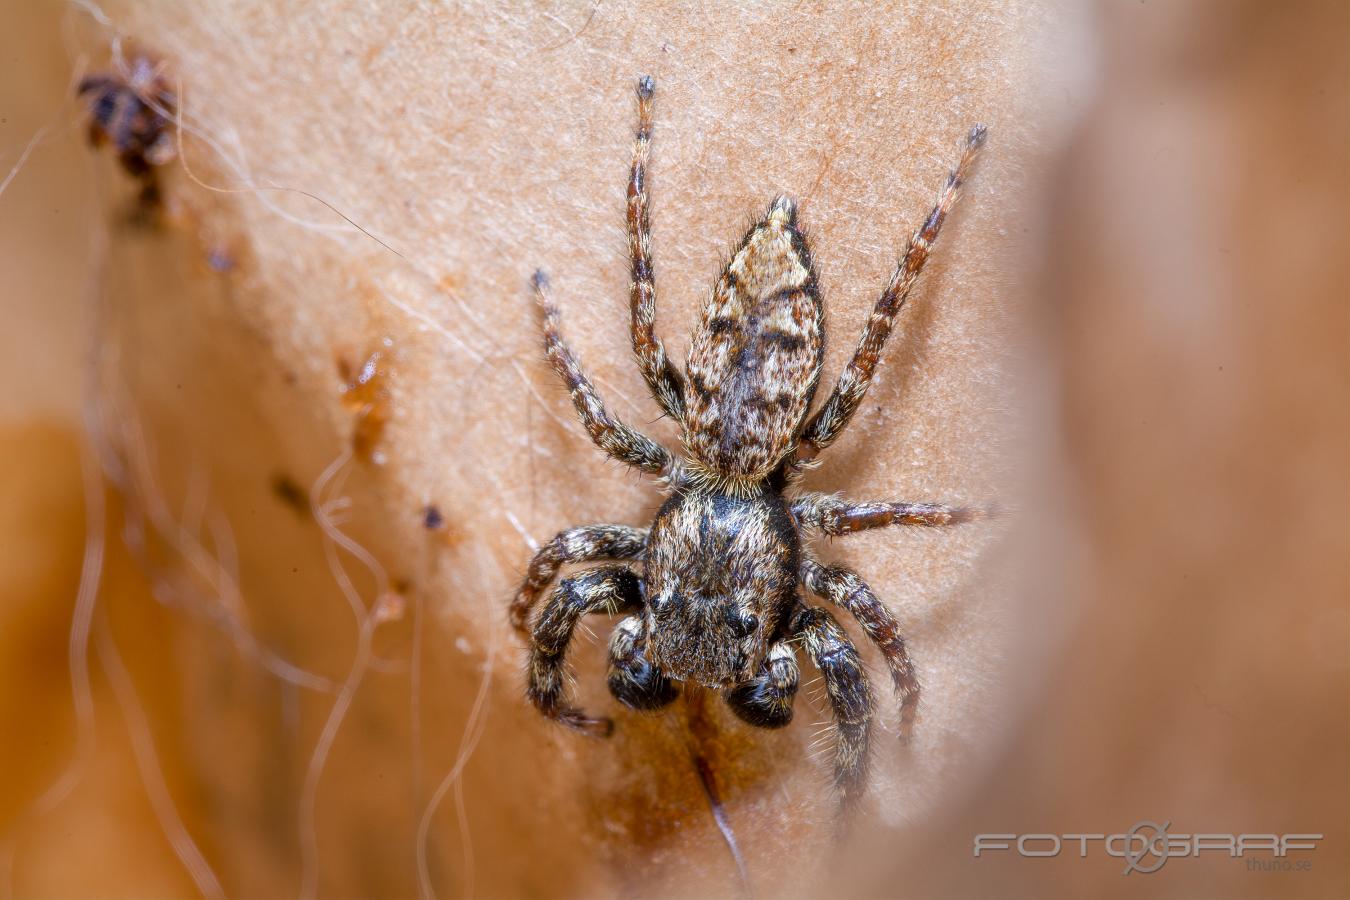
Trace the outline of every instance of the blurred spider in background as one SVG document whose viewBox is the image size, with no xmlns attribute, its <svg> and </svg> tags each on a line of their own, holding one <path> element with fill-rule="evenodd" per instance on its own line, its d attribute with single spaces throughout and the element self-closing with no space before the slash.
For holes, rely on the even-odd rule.
<svg viewBox="0 0 1350 900">
<path fill-rule="evenodd" d="M 138 203 L 143 211 L 159 206 L 161 198 L 156 169 L 175 157 L 175 140 L 172 127 L 178 101 L 163 77 L 163 64 L 154 62 L 149 56 L 137 53 L 127 63 L 119 53 L 112 72 L 83 77 L 77 88 L 77 94 L 86 100 L 89 112 L 89 142 L 94 146 L 111 145 L 123 169 L 142 184 Z"/>
</svg>

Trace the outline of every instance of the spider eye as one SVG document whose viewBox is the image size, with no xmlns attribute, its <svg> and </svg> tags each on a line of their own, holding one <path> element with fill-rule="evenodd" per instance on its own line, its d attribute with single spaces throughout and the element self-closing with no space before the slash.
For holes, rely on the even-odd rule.
<svg viewBox="0 0 1350 900">
<path fill-rule="evenodd" d="M 752 614 L 742 614 L 738 617 L 733 617 L 730 624 L 732 632 L 736 638 L 741 639 L 745 638 L 751 635 L 758 629 L 759 623 L 758 617 Z"/>
</svg>

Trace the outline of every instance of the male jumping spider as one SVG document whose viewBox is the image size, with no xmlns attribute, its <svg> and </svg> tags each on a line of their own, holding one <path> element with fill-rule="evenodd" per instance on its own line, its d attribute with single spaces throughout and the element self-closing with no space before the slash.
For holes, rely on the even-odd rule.
<svg viewBox="0 0 1350 900">
<path fill-rule="evenodd" d="M 654 332 L 654 292 L 646 176 L 652 121 L 653 78 L 637 81 L 638 125 L 626 201 L 631 266 L 631 339 L 639 367 L 656 401 L 682 428 L 683 458 L 612 417 L 559 333 L 559 314 L 542 271 L 532 281 L 543 311 L 546 354 L 568 388 L 579 418 L 598 447 L 611 457 L 663 479 L 670 494 L 648 530 L 620 525 L 587 525 L 562 531 L 536 554 L 511 607 L 512 623 L 525 632 L 531 608 L 565 563 L 617 560 L 562 579 L 531 629 L 527 695 L 542 714 L 578 731 L 606 737 L 613 723 L 578 710 L 564 697 L 564 654 L 582 614 L 623 614 L 610 639 L 608 687 L 630 709 L 652 710 L 673 702 L 677 682 L 691 681 L 719 691 L 735 714 L 751 725 L 773 729 L 789 724 L 799 679 L 795 648 L 799 644 L 821 672 L 836 722 L 835 784 L 845 807 L 862 795 L 873 716 L 873 696 L 858 652 L 830 611 L 802 601 L 801 586 L 852 614 L 886 659 L 900 703 L 901 739 L 908 739 L 918 703 L 919 684 L 894 617 L 855 572 L 813 560 L 801 547 L 804 531 L 838 535 L 890 525 L 946 526 L 982 518 L 981 510 L 904 502 L 851 502 L 821 493 L 785 494 L 811 460 L 838 438 L 865 395 L 895 316 L 912 289 L 987 133 L 981 124 L 971 129 L 958 163 L 875 307 L 857 348 L 824 405 L 807 417 L 823 364 L 823 308 L 806 238 L 797 226 L 795 202 L 779 196 L 743 239 L 717 282 L 692 341 L 686 376 L 677 371 Z"/>
</svg>

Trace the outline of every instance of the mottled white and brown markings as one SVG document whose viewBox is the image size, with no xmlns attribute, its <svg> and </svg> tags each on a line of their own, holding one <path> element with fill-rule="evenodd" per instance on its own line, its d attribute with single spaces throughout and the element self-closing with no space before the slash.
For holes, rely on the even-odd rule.
<svg viewBox="0 0 1350 900">
<path fill-rule="evenodd" d="M 844 810 L 863 793 L 874 711 L 872 695 L 859 653 L 831 612 L 803 600 L 806 592 L 850 613 L 885 657 L 901 705 L 901 735 L 907 739 L 918 707 L 919 682 L 895 618 L 856 572 L 810 559 L 801 541 L 810 532 L 837 535 L 892 525 L 947 526 L 989 517 L 990 510 L 897 501 L 857 502 L 793 490 L 804 465 L 839 437 L 866 393 L 894 319 L 916 282 L 984 138 L 984 127 L 972 128 L 956 166 L 872 312 L 856 350 L 831 393 L 813 416 L 809 412 L 822 366 L 823 309 L 809 248 L 791 199 L 777 198 L 741 241 L 712 291 L 691 344 L 685 375 L 671 362 L 655 332 L 655 278 L 651 258 L 647 176 L 654 84 L 648 76 L 637 85 L 639 118 L 627 194 L 632 345 L 642 375 L 658 405 L 679 424 L 685 455 L 677 454 L 611 415 L 560 333 L 559 312 L 542 271 L 532 281 L 542 309 L 546 352 L 591 439 L 607 455 L 658 477 L 669 495 L 648 530 L 621 525 L 588 525 L 562 531 L 536 554 L 511 606 L 511 622 L 530 638 L 527 696 L 544 715 L 585 733 L 608 735 L 613 724 L 571 706 L 566 697 L 565 651 L 582 614 L 622 615 L 610 643 L 608 684 L 612 694 L 630 709 L 653 710 L 669 704 L 687 681 L 717 690 L 741 720 L 768 729 L 788 724 L 799 682 L 797 650 L 802 650 L 821 673 L 835 720 L 835 781 Z M 532 626 L 531 610 L 565 564 L 602 563 L 562 579 Z"/>
<path fill-rule="evenodd" d="M 782 196 L 774 201 L 765 220 L 751 230 L 719 279 L 692 344 L 688 370 L 691 389 L 685 421 L 687 449 L 702 471 L 735 487 L 761 482 L 791 447 L 815 391 L 822 363 L 822 306 L 804 237 L 796 227 L 796 205 Z"/>
</svg>

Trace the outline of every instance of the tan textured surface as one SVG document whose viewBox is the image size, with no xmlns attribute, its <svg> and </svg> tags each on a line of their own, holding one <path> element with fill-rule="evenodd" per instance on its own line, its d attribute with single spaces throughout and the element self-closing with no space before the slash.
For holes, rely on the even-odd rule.
<svg viewBox="0 0 1350 900">
<path fill-rule="evenodd" d="M 406 673 L 370 674 L 331 758 L 317 804 L 324 894 L 413 894 L 415 825 L 427 793 L 456 757 L 485 653 L 493 652 L 484 736 L 465 773 L 466 833 L 448 795 L 431 836 L 432 874 L 440 893 L 493 895 L 728 890 L 730 865 L 696 793 L 676 718 L 634 723 L 606 746 L 548 732 L 519 700 L 518 663 L 502 610 L 533 539 L 580 520 L 643 522 L 657 495 L 590 449 L 541 362 L 525 277 L 536 264 L 551 270 L 569 334 L 614 408 L 637 425 L 655 417 L 626 349 L 621 195 L 635 74 L 659 77 L 653 188 L 660 329 L 677 358 L 719 260 L 750 214 L 779 189 L 802 196 L 826 293 L 831 338 L 826 373 L 835 373 L 905 237 L 926 208 L 969 121 L 989 120 L 992 149 L 894 341 L 868 405 L 809 486 L 871 496 L 972 500 L 1034 478 L 1005 451 L 1017 432 L 998 419 L 1011 383 L 993 365 L 1025 328 L 1030 361 L 1064 360 L 1048 393 L 1035 364 L 1012 400 L 1025 429 L 1041 431 L 1061 396 L 1090 565 L 1064 535 L 1048 560 L 970 529 L 955 536 L 880 534 L 833 542 L 827 556 L 856 565 L 903 618 L 930 691 L 914 759 L 879 752 L 879 818 L 916 824 L 862 835 L 847 868 L 859 893 L 928 895 L 1194 893 L 1333 896 L 1346 890 L 1346 724 L 1345 420 L 1305 401 L 1345 410 L 1343 220 L 1329 176 L 1345 178 L 1344 90 L 1319 43 L 1344 30 L 1343 12 L 1324 4 L 1300 19 L 1237 6 L 1217 30 L 1198 3 L 1183 12 L 1119 5 L 1095 22 L 1106 50 L 1102 107 L 1067 157 L 1052 234 L 1059 261 L 1034 280 L 1005 259 L 1023 233 L 1038 234 L 1048 205 L 1021 194 L 1058 132 L 1028 97 L 1078 73 L 1073 45 L 1033 63 L 1039 31 L 1072 31 L 1060 13 L 898 11 L 893 21 L 817 12 L 678 13 L 641 23 L 608 6 L 560 8 L 527 20 L 474 6 L 388 21 L 336 4 L 282 17 L 264 3 L 208 11 L 132 5 L 116 21 L 179 64 L 191 116 L 258 180 L 318 193 L 406 254 L 404 262 L 363 238 L 302 228 L 278 213 L 342 225 L 321 207 L 289 193 L 214 198 L 178 179 L 169 231 L 157 237 L 116 230 L 106 282 L 124 360 L 175 508 L 183 507 L 196 471 L 210 472 L 210 506 L 232 522 L 254 631 L 308 668 L 342 678 L 356 628 L 324 565 L 316 530 L 269 491 L 278 472 L 306 486 L 337 450 L 349 421 L 336 396 L 335 355 L 358 361 L 387 334 L 398 347 L 387 466 L 354 474 L 355 531 L 427 607 L 422 771 L 410 750 Z M 295 797 L 329 701 L 308 693 L 299 708 L 217 631 L 130 590 L 113 617 L 187 823 L 232 894 L 294 893 L 299 881 Z M 1181 828 L 1326 831 L 1313 874 L 1246 873 L 1233 861 L 1173 861 L 1162 875 L 1120 879 L 1115 860 L 971 861 L 976 831 L 1116 830 L 1153 816 Z M 714 755 L 757 884 L 765 893 L 819 864 L 796 840 L 817 834 L 826 775 L 805 752 L 813 715 L 779 737 L 729 727 Z M 188 885 L 135 796 L 74 795 L 59 815 L 89 825 L 115 816 L 146 848 L 88 882 L 104 892 L 184 891 Z M 64 836 L 53 818 L 26 838 L 15 880 L 23 894 L 80 893 L 57 860 L 109 843 Z M 1064 597 L 1087 615 L 1007 753 L 998 719 L 1020 717 L 1014 680 L 1037 669 L 1067 617 Z M 135 773 L 111 726 L 91 785 L 135 786 Z M 29 624 L 48 683 L 60 680 L 61 618 Z M 977 579 L 1001 581 L 1011 555 L 1039 567 L 1033 592 L 976 588 Z M 70 596 L 70 546 L 32 584 L 31 596 Z M 605 705 L 597 646 L 579 652 L 583 699 Z M 22 485 L 73 520 L 80 509 L 57 478 Z M 217 152 L 189 140 L 193 168 L 214 183 L 232 182 Z M 380 628 L 377 653 L 406 658 L 412 635 L 408 620 Z M 40 330 L 72 307 L 18 303 L 31 286 L 5 299 Z M 5 452 L 78 478 L 72 455 L 31 449 Z M 432 500 L 447 514 L 446 535 L 423 534 L 418 508 Z M 997 613 L 1012 606 L 1036 627 L 1018 647 Z M 232 275 L 209 274 L 202 259 L 223 245 L 240 261 Z M 45 781 L 29 750 L 15 794 L 32 797 Z M 58 386 L 69 365 L 8 354 Z M 49 710 L 31 721 L 56 743 L 66 734 Z M 48 246 L 27 229 L 5 246 Z M 73 408 L 58 388 L 41 410 Z M 1027 309 L 1020 289 L 1045 284 Z"/>
</svg>

